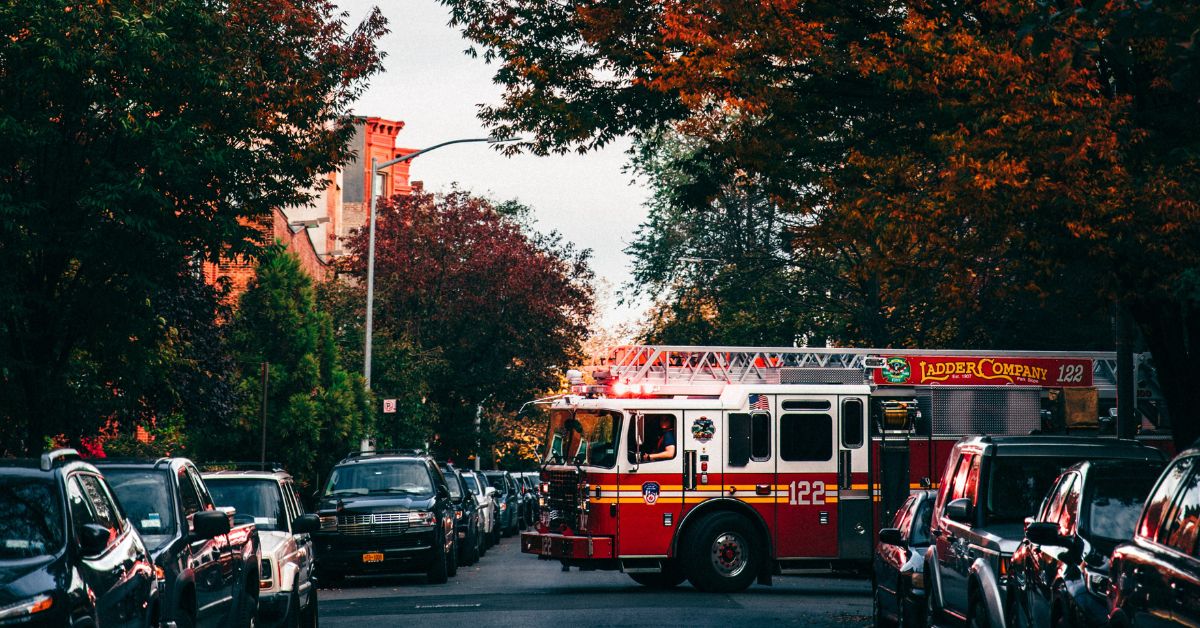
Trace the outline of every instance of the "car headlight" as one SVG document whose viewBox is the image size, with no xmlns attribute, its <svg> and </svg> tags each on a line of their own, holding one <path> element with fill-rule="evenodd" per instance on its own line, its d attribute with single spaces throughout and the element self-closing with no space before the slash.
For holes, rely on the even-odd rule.
<svg viewBox="0 0 1200 628">
<path fill-rule="evenodd" d="M 52 608 L 53 604 L 53 597 L 49 594 L 41 594 L 0 608 L 0 620 L 9 620 L 30 617 L 48 610 Z"/>
<path fill-rule="evenodd" d="M 336 516 L 332 515 L 319 517 L 320 523 L 320 531 L 324 532 L 335 531 L 337 530 L 337 525 L 338 521 Z"/>
</svg>

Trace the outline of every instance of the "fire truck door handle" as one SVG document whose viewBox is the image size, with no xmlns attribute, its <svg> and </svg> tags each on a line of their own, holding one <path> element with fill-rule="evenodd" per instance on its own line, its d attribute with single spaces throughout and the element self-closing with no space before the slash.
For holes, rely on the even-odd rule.
<svg viewBox="0 0 1200 628">
<path fill-rule="evenodd" d="M 847 450 L 839 452 L 839 489 L 845 489 L 847 490 L 851 488 L 851 452 Z"/>
</svg>

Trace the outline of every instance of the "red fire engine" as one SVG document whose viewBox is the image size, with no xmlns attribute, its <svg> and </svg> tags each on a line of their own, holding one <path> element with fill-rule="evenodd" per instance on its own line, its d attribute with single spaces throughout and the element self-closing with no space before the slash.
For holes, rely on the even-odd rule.
<svg viewBox="0 0 1200 628">
<path fill-rule="evenodd" d="M 550 415 L 541 476 L 544 507 L 536 531 L 522 533 L 521 551 L 577 568 L 621 570 L 647 586 L 675 586 L 686 578 L 703 591 L 737 591 L 775 575 L 864 566 L 871 558 L 877 525 L 904 501 L 911 489 L 931 486 L 954 442 L 966 434 L 1028 434 L 1054 425 L 1095 430 L 1100 415 L 1115 403 L 1116 360 L 1114 353 L 924 351 L 851 349 L 630 346 L 616 349 L 604 365 L 592 367 L 590 384 L 578 370 L 569 374 L 572 392 L 543 401 Z M 1134 356 L 1144 421 L 1158 423 L 1151 368 L 1144 368 L 1144 356 Z"/>
</svg>

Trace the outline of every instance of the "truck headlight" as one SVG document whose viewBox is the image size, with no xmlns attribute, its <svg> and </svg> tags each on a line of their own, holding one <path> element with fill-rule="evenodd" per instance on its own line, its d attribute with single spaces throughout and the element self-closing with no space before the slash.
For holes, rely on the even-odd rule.
<svg viewBox="0 0 1200 628">
<path fill-rule="evenodd" d="M 1111 585 L 1111 579 L 1107 573 L 1096 571 L 1085 570 L 1085 585 L 1088 591 L 1094 595 L 1103 598 L 1107 598 Z"/>
<path fill-rule="evenodd" d="M 319 516 L 320 524 L 320 531 L 327 532 L 336 531 L 338 521 L 336 516 L 333 515 Z"/>
</svg>

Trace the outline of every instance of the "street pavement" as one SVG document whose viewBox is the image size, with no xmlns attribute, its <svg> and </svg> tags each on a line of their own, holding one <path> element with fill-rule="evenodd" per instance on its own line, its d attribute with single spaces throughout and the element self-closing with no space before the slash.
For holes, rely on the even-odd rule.
<svg viewBox="0 0 1200 628">
<path fill-rule="evenodd" d="M 690 626 L 785 625 L 844 628 L 869 626 L 871 611 L 870 585 L 866 579 L 834 576 L 778 577 L 770 587 L 757 585 L 739 594 L 711 594 L 699 592 L 687 583 L 668 591 L 650 590 L 634 583 L 627 575 L 617 572 L 562 572 L 560 564 L 519 553 L 517 538 L 508 538 L 495 547 L 473 567 L 460 567 L 457 576 L 444 585 L 428 585 L 422 576 L 350 578 L 341 589 L 322 589 L 319 594 L 320 622 L 325 627 L 364 626 L 551 626 L 563 628 L 678 625 Z"/>
</svg>

